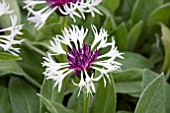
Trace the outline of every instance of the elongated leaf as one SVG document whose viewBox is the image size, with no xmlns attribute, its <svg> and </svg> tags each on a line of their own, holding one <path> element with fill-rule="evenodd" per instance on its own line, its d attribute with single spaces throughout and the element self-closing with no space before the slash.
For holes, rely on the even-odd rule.
<svg viewBox="0 0 170 113">
<path fill-rule="evenodd" d="M 12 106 L 12 109 L 13 113 L 38 113 L 39 111 L 38 106 L 39 108 L 39 102 L 38 98 L 36 94 L 37 93 L 35 89 L 24 81 L 16 77 L 11 77 L 9 85 L 9 90 L 10 98 Z"/>
<path fill-rule="evenodd" d="M 20 75 L 25 75 L 25 73 L 22 69 L 18 64 L 16 61 L 0 61 L 0 67 L 1 65 L 0 70 L 0 76 L 3 76 L 7 74 L 12 74 L 19 75 L 22 76 Z"/>
<path fill-rule="evenodd" d="M 143 21 L 140 21 L 136 24 L 135 24 L 128 34 L 127 43 L 127 50 L 133 51 L 134 50 L 140 35 L 142 31 L 143 25 Z"/>
<path fill-rule="evenodd" d="M 98 85 L 96 93 L 94 97 L 94 98 L 91 108 L 90 113 L 115 113 L 116 111 L 116 96 L 115 85 L 113 80 L 111 76 L 111 82 L 110 84 L 108 80 L 107 79 L 107 83 L 106 87 L 104 87 L 104 83 L 102 79 L 98 82 Z"/>
<path fill-rule="evenodd" d="M 170 16 L 170 12 L 169 14 L 170 8 L 170 3 L 168 3 L 163 5 L 162 5 L 156 9 L 150 14 L 149 21 L 149 25 L 152 25 L 160 23 L 160 22 L 166 25 L 168 25 L 169 20 Z"/>
<path fill-rule="evenodd" d="M 64 86 L 62 86 L 62 88 L 59 94 L 57 87 L 54 87 L 54 82 L 55 81 L 51 80 L 44 79 L 44 81 L 41 88 L 40 94 L 49 100 L 53 102 L 57 102 L 62 103 L 64 95 Z M 41 103 L 43 102 L 40 102 L 40 113 L 43 113 L 47 111 L 46 107 Z"/>
<path fill-rule="evenodd" d="M 166 26 L 162 24 L 161 27 L 163 37 L 163 41 L 165 52 L 165 59 L 164 57 L 165 61 L 164 59 L 163 70 L 162 68 L 163 71 L 163 73 L 164 71 L 166 75 L 167 74 L 169 69 L 170 69 L 170 31 Z"/>
<path fill-rule="evenodd" d="M 110 13 L 112 12 L 108 12 L 110 11 L 106 8 L 102 6 L 98 6 L 98 9 L 100 9 L 102 13 L 106 16 L 106 20 L 104 24 L 104 27 L 109 30 L 110 30 L 111 27 L 113 29 L 111 30 L 115 30 L 117 26 L 116 27 L 115 21 L 112 14 Z M 110 24 L 110 25 L 109 26 L 109 24 Z"/>
<path fill-rule="evenodd" d="M 159 76 L 155 79 L 146 87 L 142 93 L 140 98 L 138 102 L 134 113 L 164 113 L 165 111 L 165 83 L 164 76 L 162 75 L 160 76 Z"/>
<path fill-rule="evenodd" d="M 134 69 L 130 69 L 123 71 L 115 73 L 112 74 L 114 79 L 116 88 L 116 92 L 121 93 L 137 93 L 141 92 L 142 88 L 142 77 L 143 71 L 142 69 L 138 69 L 132 68 Z"/>
<path fill-rule="evenodd" d="M 148 0 L 150 1 L 146 0 L 136 0 L 135 5 L 134 5 L 132 13 L 131 18 L 135 23 L 141 20 L 147 21 L 145 20 L 147 20 L 150 13 L 159 6 L 163 4 L 163 0 Z"/>
<path fill-rule="evenodd" d="M 102 3 L 109 11 L 113 13 L 119 6 L 119 0 L 102 0 Z"/>
<path fill-rule="evenodd" d="M 50 112 L 51 113 L 77 113 L 75 111 L 71 110 L 70 110 L 66 108 L 61 104 L 56 102 L 52 102 L 47 99 L 41 95 L 39 93 L 38 95 L 41 99 L 44 104 L 45 104 L 47 108 Z"/>
<path fill-rule="evenodd" d="M 0 67 L 1 65 L 0 70 L 0 77 L 3 76 L 7 75 L 8 74 L 13 74 L 18 76 L 22 76 L 29 81 L 29 82 L 38 87 L 40 87 L 40 84 L 33 79 L 28 75 L 27 75 L 16 61 L 0 61 Z"/>
<path fill-rule="evenodd" d="M 79 89 L 78 89 L 74 91 L 68 102 L 67 108 L 68 107 L 70 109 L 72 109 L 76 111 L 78 112 L 76 113 L 83 113 L 84 101 L 84 95 L 82 91 L 81 90 L 79 97 L 78 95 Z"/>
<path fill-rule="evenodd" d="M 126 50 L 127 38 L 127 31 L 125 23 L 122 23 L 116 30 L 116 35 L 115 40 L 119 50 L 121 51 L 125 51 Z"/>
<path fill-rule="evenodd" d="M 146 86 L 147 88 L 147 85 L 151 82 L 157 77 L 160 75 L 156 73 L 146 69 L 143 74 L 143 90 Z M 165 107 L 166 113 L 168 113 L 169 110 L 170 112 L 170 105 L 169 107 L 170 103 L 170 101 L 169 94 L 170 96 L 170 92 L 169 88 L 170 90 L 170 86 L 167 82 L 165 85 Z"/>
<path fill-rule="evenodd" d="M 2 86 L 0 86 L 0 112 L 3 113 L 12 113 L 12 110 L 10 101 L 8 89 Z"/>
<path fill-rule="evenodd" d="M 21 60 L 21 58 L 20 57 L 9 54 L 0 52 L 0 61 L 3 60 Z"/>
<path fill-rule="evenodd" d="M 131 113 L 133 112 L 123 111 L 119 111 L 116 113 Z"/>
<path fill-rule="evenodd" d="M 150 61 L 144 57 L 139 54 L 134 53 L 130 52 L 124 52 L 124 55 L 123 55 L 125 59 L 121 60 L 122 59 L 117 59 L 117 61 L 123 64 L 121 68 L 124 70 L 126 69 L 135 68 L 142 68 L 140 69 L 147 68 L 152 68 L 153 66 L 154 65 L 150 62 L 152 61 Z"/>
</svg>

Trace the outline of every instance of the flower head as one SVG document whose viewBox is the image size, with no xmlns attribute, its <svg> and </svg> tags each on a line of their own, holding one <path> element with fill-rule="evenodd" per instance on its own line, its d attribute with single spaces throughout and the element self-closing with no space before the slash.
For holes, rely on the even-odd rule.
<svg viewBox="0 0 170 113">
<path fill-rule="evenodd" d="M 10 15 L 11 22 L 12 26 L 7 28 L 0 29 L 0 33 L 3 33 L 1 34 L 0 35 L 0 47 L 1 47 L 5 50 L 3 51 L 7 51 L 13 54 L 14 55 L 18 56 L 17 53 L 19 53 L 19 48 L 12 47 L 14 46 L 12 45 L 20 44 L 22 44 L 20 43 L 24 40 L 16 40 L 14 39 L 16 35 L 22 35 L 22 32 L 19 31 L 22 29 L 23 25 L 17 25 L 17 16 L 13 14 L 14 15 Z M 10 34 L 8 35 L 4 35 L 5 32 L 10 32 Z"/>
<path fill-rule="evenodd" d="M 108 35 L 106 31 L 102 28 L 101 28 L 99 32 L 95 26 L 91 26 L 94 34 L 94 39 L 90 46 L 85 43 L 85 38 L 88 32 L 88 29 L 85 30 L 83 27 L 79 28 L 80 27 L 72 25 L 74 26 L 66 28 L 62 31 L 63 35 L 64 36 L 58 35 L 52 39 L 54 39 L 54 41 L 50 41 L 51 47 L 50 45 L 50 50 L 54 53 L 48 53 L 48 56 L 44 58 L 43 66 L 47 67 L 44 73 L 44 75 L 48 78 L 46 79 L 51 79 L 55 80 L 55 86 L 58 85 L 58 91 L 60 91 L 62 86 L 62 83 L 63 79 L 71 73 L 74 73 L 75 77 L 81 78 L 80 79 L 79 83 L 75 83 L 73 79 L 72 80 L 73 84 L 79 87 L 81 92 L 82 88 L 85 88 L 87 93 L 95 93 L 95 89 L 94 82 L 99 80 L 99 79 L 103 78 L 105 82 L 104 85 L 106 85 L 106 81 L 105 78 L 109 78 L 109 77 L 108 73 L 114 71 L 120 70 L 121 64 L 115 61 L 115 58 L 122 58 L 123 60 L 122 53 L 119 53 L 119 52 L 115 46 L 115 42 L 113 38 L 111 42 L 108 42 Z M 52 57 L 55 55 L 59 55 L 61 54 L 65 54 L 67 58 L 67 62 L 61 63 L 55 61 Z M 110 49 L 105 53 L 101 55 L 100 51 L 102 48 L 106 48 Z M 94 70 L 100 72 L 100 75 L 96 76 L 94 76 Z M 66 46 L 71 49 L 66 50 L 65 51 L 62 45 L 66 45 Z"/>
<path fill-rule="evenodd" d="M 36 24 L 35 27 L 35 28 L 40 29 L 46 22 L 46 21 L 51 14 L 57 10 L 58 13 L 64 15 L 69 15 L 72 19 L 73 17 L 74 22 L 76 21 L 74 17 L 75 16 L 85 19 L 85 17 L 84 13 L 91 13 L 93 17 L 95 16 L 95 12 L 99 14 L 102 14 L 94 7 L 100 4 L 102 0 L 47 0 L 41 1 L 25 0 L 24 2 L 26 5 L 22 8 L 26 8 L 29 11 L 28 16 L 28 21 L 29 21 Z M 46 4 L 46 6 L 40 10 L 39 11 L 35 11 L 34 9 L 35 5 L 39 5 L 42 4 Z M 30 15 L 31 13 L 31 17 Z"/>
<path fill-rule="evenodd" d="M 9 10 L 10 8 L 9 4 L 4 1 L 6 0 L 2 0 L 1 2 L 0 0 L 0 16 L 4 15 L 5 14 L 10 14 L 14 12 L 12 9 L 11 11 Z"/>
</svg>

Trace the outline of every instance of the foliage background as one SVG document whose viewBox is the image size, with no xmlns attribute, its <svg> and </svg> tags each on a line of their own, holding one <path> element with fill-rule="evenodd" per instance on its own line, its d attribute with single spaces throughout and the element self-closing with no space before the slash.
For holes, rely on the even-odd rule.
<svg viewBox="0 0 170 113">
<path fill-rule="evenodd" d="M 98 8 L 103 14 L 103 16 L 97 15 L 97 13 L 94 19 L 90 14 L 86 14 L 86 20 L 82 20 L 78 18 L 75 24 L 91 29 L 90 26 L 94 23 L 98 28 L 103 27 L 109 32 L 111 38 L 113 35 L 119 50 L 124 53 L 125 60 L 118 60 L 123 64 L 121 72 L 115 72 L 110 74 L 111 79 L 111 83 L 108 82 L 107 86 L 104 88 L 102 79 L 97 85 L 96 83 L 97 91 L 91 99 L 89 106 L 89 113 L 166 113 L 170 113 L 170 87 L 169 83 L 170 81 L 169 77 L 170 73 L 170 0 L 103 0 L 102 4 Z M 57 93 L 57 88 L 53 88 L 53 81 L 42 79 L 44 78 L 43 73 L 44 69 L 41 64 L 43 61 L 42 57 L 46 55 L 45 51 L 48 51 L 49 40 L 57 34 L 61 34 L 61 30 L 64 26 L 73 24 L 73 20 L 66 16 L 62 17 L 54 13 L 48 20 L 45 26 L 38 31 L 26 20 L 27 12 L 26 10 L 22 9 L 23 5 L 22 0 L 4 0 L 10 3 L 11 9 L 15 9 L 16 12 L 19 19 L 18 23 L 24 24 L 23 35 L 16 38 L 20 39 L 24 38 L 25 42 L 21 46 L 21 52 L 20 57 L 15 57 L 6 53 L 1 50 L 0 55 L 0 113 L 83 113 L 85 105 L 84 106 L 85 97 L 82 92 L 78 98 L 77 96 L 78 90 L 70 81 L 70 77 L 67 77 L 64 83 L 61 93 Z M 6 16 L 0 19 L 0 25 L 5 27 L 10 25 L 9 17 Z M 62 56 L 59 56 L 55 58 L 59 61 L 64 61 L 67 59 Z M 92 33 L 89 33 L 88 37 L 93 37 Z M 87 43 L 91 41 L 90 38 L 87 38 Z M 35 7 L 38 9 L 41 7 Z"/>
</svg>

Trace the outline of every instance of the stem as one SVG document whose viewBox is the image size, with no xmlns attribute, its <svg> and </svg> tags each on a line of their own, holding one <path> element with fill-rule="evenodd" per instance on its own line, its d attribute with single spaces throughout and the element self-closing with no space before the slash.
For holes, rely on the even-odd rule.
<svg viewBox="0 0 170 113">
<path fill-rule="evenodd" d="M 33 50 L 38 53 L 42 55 L 43 56 L 47 56 L 45 52 L 39 49 L 34 46 L 27 40 L 23 41 L 26 43 L 24 43 L 26 47 L 27 46 L 29 49 Z"/>
<path fill-rule="evenodd" d="M 28 75 L 26 73 L 24 76 L 26 80 L 27 80 L 35 86 L 39 88 L 42 86 L 36 81 Z"/>
<path fill-rule="evenodd" d="M 88 113 L 89 111 L 89 107 L 90 99 L 90 95 L 88 93 L 87 95 L 85 91 L 84 94 L 85 100 L 84 104 L 84 108 L 83 113 Z"/>
</svg>

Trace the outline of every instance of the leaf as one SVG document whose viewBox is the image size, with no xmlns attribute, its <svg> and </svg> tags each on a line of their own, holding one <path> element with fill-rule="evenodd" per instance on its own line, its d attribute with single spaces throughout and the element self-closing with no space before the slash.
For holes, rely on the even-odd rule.
<svg viewBox="0 0 170 113">
<path fill-rule="evenodd" d="M 127 31 L 125 23 L 123 23 L 119 26 L 118 27 L 116 30 L 116 34 L 115 38 L 116 44 L 119 50 L 121 51 L 125 51 L 126 50 L 127 38 Z"/>
<path fill-rule="evenodd" d="M 125 111 L 119 111 L 116 113 L 131 113 L 133 112 Z"/>
<path fill-rule="evenodd" d="M 77 113 L 75 111 L 71 110 L 70 110 L 66 108 L 61 104 L 56 102 L 52 102 L 47 99 L 41 95 L 39 93 L 38 95 L 41 99 L 44 104 L 45 104 L 47 108 L 50 112 L 51 113 Z"/>
<path fill-rule="evenodd" d="M 163 35 L 162 39 L 165 51 L 165 56 L 164 60 L 165 58 L 163 66 L 162 71 L 166 73 L 164 74 L 168 74 L 168 70 L 170 70 L 170 31 L 165 25 L 161 24 L 162 35 Z"/>
<path fill-rule="evenodd" d="M 143 69 L 139 69 L 131 68 L 133 69 L 129 69 L 124 71 L 113 73 L 112 74 L 115 82 L 116 90 L 117 93 L 137 93 L 141 92 L 142 88 L 142 79 Z"/>
<path fill-rule="evenodd" d="M 57 102 L 62 103 L 64 96 L 64 86 L 62 86 L 62 88 L 59 94 L 58 89 L 57 87 L 54 87 L 54 81 L 49 79 L 50 80 L 44 79 L 44 81 L 41 88 L 40 93 L 40 94 L 49 100 L 53 102 Z M 46 112 L 46 108 L 45 107 L 42 103 L 41 101 L 40 103 L 40 113 L 42 113 Z"/>
<path fill-rule="evenodd" d="M 10 74 L 13 74 L 18 76 L 22 76 L 29 81 L 29 82 L 38 87 L 40 87 L 40 84 L 37 82 L 24 72 L 20 65 L 15 61 L 0 61 L 0 67 L 1 65 L 0 70 L 0 77 L 3 76 Z"/>
<path fill-rule="evenodd" d="M 14 56 L 14 55 L 1 52 L 0 53 L 0 61 L 5 60 L 21 60 L 21 58 L 17 56 Z"/>
<path fill-rule="evenodd" d="M 16 61 L 0 61 L 0 67 L 1 65 L 0 70 L 0 76 L 3 76 L 7 74 L 13 74 L 21 76 L 26 74 L 25 73 L 22 69 L 18 64 Z"/>
<path fill-rule="evenodd" d="M 113 31 L 114 30 L 115 30 L 117 26 L 116 25 L 115 21 L 112 14 L 111 15 L 111 11 L 110 13 L 109 10 L 103 6 L 98 6 L 98 9 L 101 10 L 101 11 L 106 17 L 105 23 L 103 25 L 105 29 L 110 30 L 111 27 Z M 108 24 L 108 22 L 109 22 L 109 23 Z M 110 25 L 109 26 L 109 24 L 110 24 Z"/>
<path fill-rule="evenodd" d="M 103 5 L 112 13 L 118 8 L 120 3 L 119 0 L 102 0 L 102 5 Z"/>
<path fill-rule="evenodd" d="M 12 113 L 12 110 L 10 101 L 8 89 L 2 86 L 0 86 L 0 109 L 1 113 Z"/>
<path fill-rule="evenodd" d="M 159 76 L 155 79 L 146 87 L 142 93 L 140 98 L 138 102 L 134 113 L 164 113 L 165 111 L 165 82 L 164 77 L 165 76 L 161 75 Z"/>
<path fill-rule="evenodd" d="M 11 77 L 9 85 L 9 91 L 10 97 L 12 108 L 13 113 L 38 113 L 39 111 L 38 106 L 39 108 L 39 101 L 37 96 L 36 95 L 37 92 L 36 91 L 34 88 L 24 81 L 23 80 L 16 77 Z"/>
<path fill-rule="evenodd" d="M 68 102 L 67 108 L 68 107 L 70 109 L 72 109 L 76 111 L 78 112 L 76 113 L 83 113 L 84 105 L 84 98 L 85 98 L 83 93 L 81 90 L 79 97 L 78 95 L 79 89 L 78 89 L 74 91 Z"/>
<path fill-rule="evenodd" d="M 140 69 L 147 68 L 152 68 L 153 66 L 154 65 L 150 62 L 152 61 L 150 61 L 146 58 L 139 54 L 134 53 L 130 52 L 124 52 L 123 57 L 124 57 L 123 61 L 122 59 L 117 59 L 118 62 L 122 63 L 122 67 L 121 65 L 122 70 L 133 68 L 142 68 Z"/>
<path fill-rule="evenodd" d="M 102 79 L 101 78 L 98 82 L 98 85 L 96 93 L 94 97 L 94 99 L 92 103 L 90 113 L 116 113 L 116 94 L 114 80 L 113 82 L 112 76 L 110 76 L 111 78 L 111 82 L 110 84 L 108 80 L 107 79 L 107 83 L 106 87 L 104 87 L 104 83 Z"/>
<path fill-rule="evenodd" d="M 170 12 L 169 14 L 170 8 L 170 3 L 168 3 L 163 5 L 162 5 L 156 9 L 150 14 L 149 19 L 149 24 L 150 26 L 155 24 L 162 23 L 166 25 L 168 25 L 168 24 L 170 17 Z"/>
<path fill-rule="evenodd" d="M 163 4 L 163 0 L 148 0 L 150 1 L 146 0 L 136 0 L 136 1 L 133 8 L 131 18 L 135 23 L 141 20 L 147 21 L 145 20 L 147 20 L 149 15 L 152 11 L 158 7 Z"/>
<path fill-rule="evenodd" d="M 140 21 L 136 24 L 135 24 L 128 34 L 127 41 L 127 49 L 131 51 L 133 51 L 134 50 L 140 35 L 142 31 L 143 25 L 143 21 Z"/>
<path fill-rule="evenodd" d="M 147 88 L 147 85 L 151 82 L 157 77 L 160 76 L 156 73 L 146 69 L 143 74 L 143 90 L 146 86 Z M 169 94 L 170 96 L 170 92 L 169 88 L 170 90 L 170 86 L 166 81 L 165 88 L 165 107 L 166 113 L 168 113 L 169 110 L 170 112 L 170 107 L 169 104 L 170 106 L 170 101 Z"/>
</svg>

